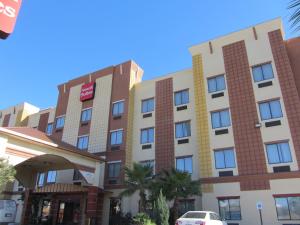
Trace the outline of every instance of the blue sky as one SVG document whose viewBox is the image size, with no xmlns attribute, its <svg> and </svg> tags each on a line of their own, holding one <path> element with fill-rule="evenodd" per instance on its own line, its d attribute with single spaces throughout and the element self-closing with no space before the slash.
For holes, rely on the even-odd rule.
<svg viewBox="0 0 300 225">
<path fill-rule="evenodd" d="M 288 18 L 290 14 L 287 9 L 288 0 L 220 0 L 215 1 L 193 0 L 106 0 L 63 0 L 23 0 L 22 6 L 14 32 L 6 41 L 0 41 L 0 75 L 2 83 L 0 94 L 0 109 L 25 101 L 43 108 L 56 105 L 57 96 L 57 85 L 71 79 L 108 66 L 118 64 L 133 58 L 144 70 L 144 80 L 157 76 L 187 68 L 191 66 L 191 57 L 188 51 L 189 46 L 280 16 L 284 22 L 287 38 L 295 36 L 288 23 Z"/>
</svg>

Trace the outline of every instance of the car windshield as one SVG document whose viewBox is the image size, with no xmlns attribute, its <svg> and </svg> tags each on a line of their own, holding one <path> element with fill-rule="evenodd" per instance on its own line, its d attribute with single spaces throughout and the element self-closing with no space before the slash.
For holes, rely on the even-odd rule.
<svg viewBox="0 0 300 225">
<path fill-rule="evenodd" d="M 182 218 L 191 218 L 204 219 L 206 215 L 206 213 L 200 212 L 189 212 L 182 216 Z"/>
</svg>

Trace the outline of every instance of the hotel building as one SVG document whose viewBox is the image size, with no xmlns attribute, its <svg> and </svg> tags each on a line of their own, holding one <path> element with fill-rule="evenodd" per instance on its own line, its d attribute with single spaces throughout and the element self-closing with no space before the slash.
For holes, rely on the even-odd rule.
<svg viewBox="0 0 300 225">
<path fill-rule="evenodd" d="M 267 225 L 300 224 L 300 38 L 285 40 L 281 19 L 274 19 L 188 48 L 191 54 L 192 68 L 165 75 L 152 80 L 142 81 L 143 71 L 135 62 L 130 61 L 102 69 L 66 82 L 58 86 L 58 99 L 56 107 L 40 111 L 39 109 L 26 103 L 1 111 L 0 123 L 3 127 L 0 131 L 1 139 L 9 143 L 14 141 L 7 139 L 8 134 L 20 137 L 24 135 L 27 139 L 46 140 L 45 132 L 56 147 L 65 146 L 74 154 L 78 151 L 79 157 L 72 161 L 83 165 L 72 168 L 57 167 L 38 169 L 27 186 L 23 210 L 19 217 L 23 224 L 30 213 L 27 205 L 34 196 L 39 195 L 44 201 L 39 212 L 43 216 L 43 209 L 48 208 L 53 219 L 53 224 L 62 224 L 61 215 L 67 216 L 62 207 L 72 208 L 73 217 L 69 216 L 70 220 L 74 219 L 74 213 L 78 211 L 75 224 L 83 224 L 87 221 L 93 221 L 97 224 L 107 225 L 114 214 L 114 210 L 119 207 L 124 214 L 128 213 L 137 214 L 139 207 L 139 198 L 137 193 L 130 197 L 120 198 L 119 194 L 124 188 L 124 166 L 130 167 L 134 162 L 153 165 L 154 173 L 173 168 L 188 172 L 194 180 L 200 179 L 202 183 L 202 195 L 179 200 L 181 213 L 190 210 L 207 210 L 217 212 L 232 225 L 243 225 L 260 224 L 260 220 L 258 208 L 261 208 L 263 223 Z M 23 171 L 36 157 L 28 155 L 14 164 L 17 168 L 21 163 Z M 18 182 L 14 183 L 14 192 L 6 191 L 5 196 L 17 196 Z M 3 156 L 13 154 L 18 155 L 3 144 Z M 67 184 L 71 191 L 67 193 L 58 184 Z M 90 158 L 92 166 L 87 166 L 88 161 L 80 162 L 81 157 Z"/>
</svg>

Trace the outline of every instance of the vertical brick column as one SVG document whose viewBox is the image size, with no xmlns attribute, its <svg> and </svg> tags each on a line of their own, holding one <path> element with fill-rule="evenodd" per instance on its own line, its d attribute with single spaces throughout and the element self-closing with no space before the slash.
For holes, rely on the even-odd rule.
<svg viewBox="0 0 300 225">
<path fill-rule="evenodd" d="M 280 29 L 275 31 L 269 32 L 269 39 L 275 64 L 280 85 L 286 112 L 292 137 L 296 155 L 297 159 L 298 165 L 300 165 L 300 101 L 293 72 L 291 66 L 285 46 L 283 40 Z M 298 58 L 298 63 L 300 62 Z"/>
<path fill-rule="evenodd" d="M 55 198 L 57 197 L 53 196 L 52 197 L 51 202 L 51 206 L 50 213 L 52 220 L 52 225 L 55 225 L 57 221 L 57 217 L 59 208 L 59 200 Z"/>
<path fill-rule="evenodd" d="M 23 208 L 21 219 L 21 225 L 28 225 L 30 221 L 31 217 L 31 213 L 32 199 L 32 191 L 30 189 L 26 189 L 25 192 Z"/>
<path fill-rule="evenodd" d="M 49 114 L 49 112 L 45 113 L 44 113 L 40 115 L 40 117 L 38 126 L 38 130 L 43 131 L 41 132 L 45 132 L 48 124 Z"/>
<path fill-rule="evenodd" d="M 4 117 L 2 126 L 4 127 L 8 127 L 11 114 L 6 114 Z"/>
<path fill-rule="evenodd" d="M 102 217 L 103 203 L 104 197 L 103 193 L 100 193 L 100 191 L 98 187 L 90 186 L 92 187 L 88 187 L 87 200 L 86 211 L 86 215 L 87 219 L 90 219 L 90 221 L 96 221 L 94 222 L 98 225 L 101 225 L 102 221 Z"/>
<path fill-rule="evenodd" d="M 244 41 L 240 41 L 223 47 L 223 52 L 225 67 L 228 89 L 231 115 L 236 154 L 239 174 L 241 175 L 262 174 L 267 173 L 266 163 L 263 144 L 260 129 L 255 127 L 255 124 L 259 121 L 256 107 L 256 103 L 253 89 L 250 70 L 245 43 Z M 269 189 L 270 187 L 269 181 L 265 180 L 243 180 L 240 182 L 241 190 L 256 190 Z"/>
<path fill-rule="evenodd" d="M 173 81 L 171 77 L 167 79 L 161 80 L 156 82 L 156 95 L 155 118 L 155 160 L 156 172 L 159 172 L 164 169 L 170 169 L 174 167 L 174 156 L 175 158 L 174 149 L 174 130 L 173 99 Z"/>
</svg>

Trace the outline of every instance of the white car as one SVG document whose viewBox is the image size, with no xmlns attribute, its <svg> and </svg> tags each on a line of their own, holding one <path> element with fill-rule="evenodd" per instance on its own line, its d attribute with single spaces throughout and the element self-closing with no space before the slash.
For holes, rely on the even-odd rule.
<svg viewBox="0 0 300 225">
<path fill-rule="evenodd" d="M 221 220 L 220 216 L 217 213 L 208 211 L 188 211 L 178 219 L 177 220 L 175 225 L 227 225 L 227 222 Z"/>
</svg>

